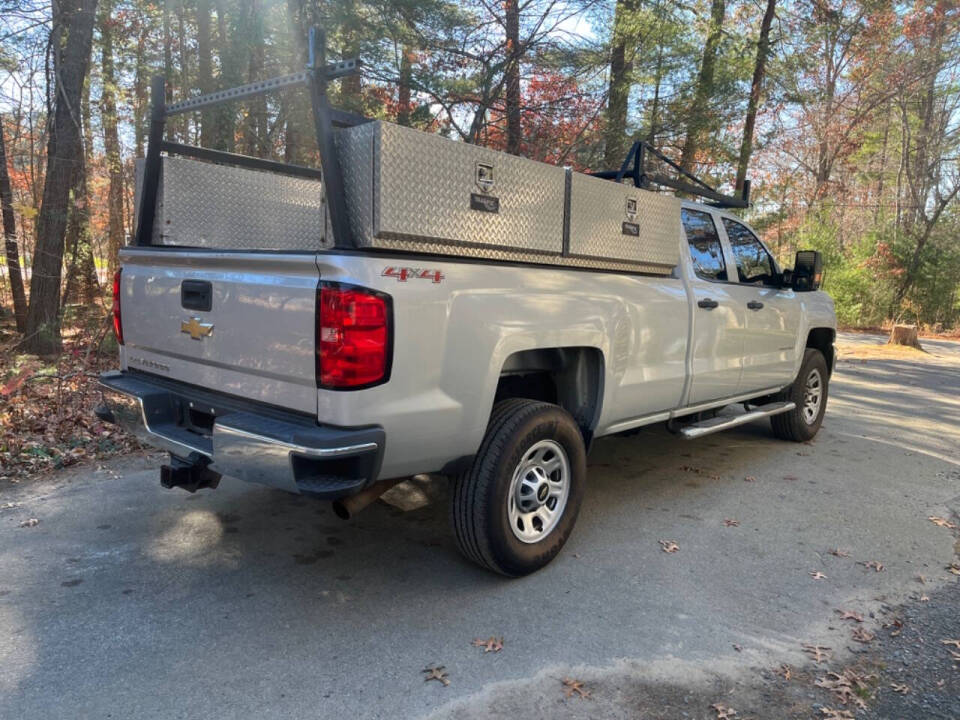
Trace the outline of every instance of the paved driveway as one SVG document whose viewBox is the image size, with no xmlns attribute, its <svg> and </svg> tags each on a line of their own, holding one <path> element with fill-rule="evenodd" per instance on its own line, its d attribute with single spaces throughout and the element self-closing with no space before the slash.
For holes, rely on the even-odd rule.
<svg viewBox="0 0 960 720">
<path fill-rule="evenodd" d="M 232 481 L 196 495 L 160 489 L 153 458 L 132 458 L 1 489 L 0 512 L 0 718 L 232 718 L 335 718 L 477 717 L 513 711 L 526 717 L 644 717 L 631 689 L 639 684 L 675 683 L 709 692 L 765 668 L 804 663 L 801 643 L 820 643 L 847 654 L 834 608 L 854 608 L 866 613 L 917 593 L 920 574 L 929 593 L 952 581 L 944 569 L 956 557 L 952 532 L 927 521 L 960 509 L 960 344 L 927 342 L 934 355 L 926 359 L 842 360 L 837 370 L 825 425 L 813 444 L 794 445 L 774 440 L 765 423 L 687 443 L 658 428 L 598 442 L 590 457 L 590 484 L 576 532 L 558 560 L 535 576 L 508 582 L 460 560 L 448 532 L 445 502 L 405 513 L 379 503 L 348 524 L 338 520 L 325 504 Z M 564 698 L 560 678 L 584 679 L 594 699 Z M 485 654 L 470 641 L 492 635 L 505 638 L 503 652 Z M 423 681 L 426 665 L 445 665 L 451 685 Z M 657 541 L 675 540 L 680 552 L 664 554 Z M 714 717 L 703 705 L 690 707 L 691 718 Z M 877 337 L 844 337 L 850 344 L 878 343 Z M 18 527 L 28 517 L 40 520 L 36 527 Z M 882 562 L 883 573 L 857 563 Z"/>
</svg>

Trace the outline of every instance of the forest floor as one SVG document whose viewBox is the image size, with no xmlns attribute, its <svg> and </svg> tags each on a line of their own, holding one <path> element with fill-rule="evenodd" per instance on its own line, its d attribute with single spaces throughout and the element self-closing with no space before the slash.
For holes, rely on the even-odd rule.
<svg viewBox="0 0 960 720">
<path fill-rule="evenodd" d="M 116 347 L 108 317 L 101 306 L 82 311 L 78 306 L 70 306 L 65 314 L 63 333 L 64 341 L 63 353 L 57 358 L 42 358 L 20 352 L 12 312 L 0 312 L 0 484 L 21 482 L 80 462 L 101 460 L 138 448 L 137 442 L 114 427 L 100 422 L 92 413 L 100 398 L 96 380 L 101 371 L 116 367 Z"/>
<path fill-rule="evenodd" d="M 590 485 L 575 533 L 552 565 L 526 579 L 507 581 L 464 562 L 452 544 L 443 501 L 403 512 L 379 502 L 348 523 L 337 520 L 323 503 L 229 480 L 193 495 L 158 486 L 159 454 L 135 453 L 40 474 L 18 483 L 0 479 L 0 717 L 169 717 L 544 718 L 638 718 L 644 720 L 841 720 L 954 720 L 960 716 L 956 641 L 960 642 L 960 457 L 960 343 L 930 341 L 919 355 L 874 356 L 884 337 L 843 335 L 825 425 L 813 443 L 793 445 L 776 441 L 762 422 L 689 443 L 653 427 L 634 436 L 599 439 L 590 455 Z M 449 685 L 425 680 L 424 668 L 440 666 Z M 473 641 L 502 638 L 503 650 L 486 653 Z M 663 553 L 659 541 L 676 542 L 678 552 Z"/>
</svg>

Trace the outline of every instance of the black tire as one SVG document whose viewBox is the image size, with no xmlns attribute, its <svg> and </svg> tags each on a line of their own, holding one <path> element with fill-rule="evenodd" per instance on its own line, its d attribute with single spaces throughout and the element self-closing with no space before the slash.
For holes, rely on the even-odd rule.
<svg viewBox="0 0 960 720">
<path fill-rule="evenodd" d="M 451 499 L 451 521 L 458 547 L 465 557 L 490 570 L 511 577 L 527 575 L 545 566 L 558 554 L 570 535 L 580 508 L 585 488 L 586 472 L 586 453 L 581 432 L 570 414 L 558 406 L 526 399 L 510 399 L 495 404 L 483 441 L 471 467 L 455 479 Z M 552 441 L 564 451 L 569 468 L 569 487 L 565 503 L 555 521 L 542 540 L 523 542 L 511 528 L 508 505 L 514 475 L 528 452 L 545 440 Z M 532 523 L 527 530 L 534 533 L 536 529 Z"/>
<path fill-rule="evenodd" d="M 773 431 L 778 438 L 797 442 L 804 442 L 813 438 L 817 433 L 822 423 L 828 399 L 829 381 L 827 365 L 823 354 L 818 350 L 809 348 L 805 351 L 804 359 L 797 377 L 792 385 L 780 394 L 779 399 L 793 401 L 797 406 L 788 412 L 775 415 L 770 418 Z M 817 413 L 812 419 L 805 414 L 805 398 L 807 381 L 814 373 L 818 373 L 822 389 Z"/>
</svg>

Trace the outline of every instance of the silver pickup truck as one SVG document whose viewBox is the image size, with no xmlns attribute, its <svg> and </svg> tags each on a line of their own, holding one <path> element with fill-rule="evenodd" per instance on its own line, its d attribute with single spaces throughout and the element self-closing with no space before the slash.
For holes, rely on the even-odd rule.
<svg viewBox="0 0 960 720">
<path fill-rule="evenodd" d="M 104 402 L 97 413 L 171 454 L 160 475 L 166 487 L 215 487 L 223 475 L 333 501 L 341 515 L 350 515 L 411 474 L 436 473 L 451 477 L 451 519 L 463 555 L 496 572 L 518 577 L 542 567 L 559 552 L 572 530 L 587 485 L 586 456 L 593 439 L 660 422 L 688 439 L 769 416 L 774 435 L 793 442 L 811 440 L 822 423 L 834 361 L 835 318 L 832 300 L 820 290 L 819 255 L 799 252 L 796 267 L 784 272 L 748 225 L 720 206 L 743 207 L 749 198 L 723 196 L 690 176 L 679 180 L 645 172 L 654 150 L 638 144 L 621 169 L 586 175 L 331 110 L 326 101 L 325 84 L 349 63 L 316 63 L 298 78 L 312 89 L 322 168 L 298 168 L 164 141 L 162 124 L 167 116 L 221 100 L 216 94 L 165 107 L 162 81 L 155 82 L 151 141 L 139 188 L 138 236 L 123 252 L 114 285 L 114 325 L 120 348 L 120 370 L 102 375 Z M 682 201 L 652 189 L 655 184 L 695 193 L 713 203 Z M 235 92 L 263 92 L 250 85 Z"/>
</svg>

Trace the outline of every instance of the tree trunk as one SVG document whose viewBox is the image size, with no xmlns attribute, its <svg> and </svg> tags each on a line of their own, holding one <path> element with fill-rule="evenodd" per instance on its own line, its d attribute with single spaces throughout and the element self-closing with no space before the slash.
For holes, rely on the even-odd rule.
<svg viewBox="0 0 960 720">
<path fill-rule="evenodd" d="M 229 43 L 228 39 L 227 18 L 226 13 L 225 0 L 216 0 L 217 32 L 218 45 L 217 50 L 221 63 L 220 79 L 222 86 L 231 86 L 239 84 L 240 75 L 236 68 L 242 54 L 238 52 L 238 42 Z M 216 126 L 213 148 L 230 152 L 235 151 L 235 139 L 236 109 L 234 103 L 228 103 L 215 108 Z"/>
<path fill-rule="evenodd" d="M 118 131 L 115 78 L 113 52 L 113 31 L 111 15 L 112 0 L 104 0 L 100 14 L 101 60 L 102 90 L 100 107 L 104 138 L 105 157 L 109 178 L 108 203 L 108 241 L 106 250 L 109 276 L 112 277 L 117 265 L 119 251 L 124 245 L 123 190 L 123 171 Z"/>
<path fill-rule="evenodd" d="M 703 140 L 703 134 L 709 123 L 707 119 L 708 105 L 714 89 L 715 66 L 722 34 L 725 11 L 725 0 L 711 0 L 711 14 L 701 64 L 687 128 L 687 132 L 681 156 L 680 165 L 685 170 L 691 170 Z"/>
<path fill-rule="evenodd" d="M 411 91 L 412 69 L 414 54 L 413 48 L 405 44 L 402 49 L 398 91 L 398 100 L 397 123 L 402 126 L 409 126 L 411 122 Z"/>
<path fill-rule="evenodd" d="M 0 114 L 0 208 L 2 208 L 2 220 L 5 243 L 5 254 L 13 301 L 17 330 L 23 334 L 26 326 L 27 305 L 21 272 L 17 240 L 15 218 L 12 203 L 12 192 L 7 163 L 3 127 L 3 118 Z"/>
<path fill-rule="evenodd" d="M 517 0 L 504 0 L 506 40 L 505 92 L 505 107 L 507 123 L 507 131 L 506 152 L 516 155 L 520 154 L 522 134 L 521 109 L 521 84 L 520 79 L 521 71 L 520 64 L 521 52 L 519 35 L 520 31 L 519 5 Z"/>
<path fill-rule="evenodd" d="M 181 101 L 190 96 L 190 61 L 185 19 L 185 0 L 179 0 L 177 8 L 178 43 L 179 77 L 179 93 Z M 194 115 L 190 113 L 184 113 L 177 116 L 181 123 L 183 141 L 189 144 L 195 144 L 196 140 L 191 137 L 191 125 Z"/>
<path fill-rule="evenodd" d="M 916 325 L 894 325 L 889 339 L 887 344 L 904 345 L 916 348 L 922 350 L 918 337 L 918 329 Z"/>
<path fill-rule="evenodd" d="M 762 19 L 757 47 L 757 52 L 752 80 L 739 156 L 735 187 L 738 193 L 742 191 L 753 149 L 753 139 L 756 117 L 761 97 L 762 87 L 765 75 L 765 68 L 769 52 L 769 33 L 775 13 L 776 0 L 767 0 L 766 10 Z"/>
<path fill-rule="evenodd" d="M 70 188 L 82 149 L 81 124 L 79 110 L 82 88 L 89 63 L 97 0 L 61 0 L 59 6 L 54 5 L 52 48 L 54 59 L 54 88 L 43 199 L 37 222 L 36 248 L 32 266 L 31 291 L 23 348 L 28 352 L 47 354 L 59 352 L 61 345 L 59 307 L 64 241 Z"/>
<path fill-rule="evenodd" d="M 306 102 L 305 94 L 295 93 L 284 93 L 280 100 L 285 111 L 284 150 L 284 162 L 296 164 L 309 164 L 310 160 L 308 148 L 312 122 Z M 291 73 L 303 70 L 308 61 L 308 54 L 306 30 L 309 23 L 302 0 L 287 0 L 286 7 L 289 33 L 292 38 L 288 69 Z"/>
<path fill-rule="evenodd" d="M 88 185 L 87 169 L 91 166 L 93 146 L 92 120 L 90 106 L 90 82 L 89 77 L 83 87 L 81 102 L 81 113 L 83 128 L 83 148 L 73 181 L 65 239 L 65 249 L 69 258 L 66 269 L 65 284 L 61 299 L 61 308 L 79 300 L 85 303 L 92 302 L 97 284 L 90 229 L 90 199 Z M 83 297 L 78 298 L 78 289 Z"/>
<path fill-rule="evenodd" d="M 236 46 L 238 66 L 246 69 L 244 82 L 252 82 L 262 77 L 264 65 L 263 30 L 260 12 L 259 0 L 245 0 L 241 3 L 239 29 Z M 261 95 L 248 102 L 241 124 L 242 152 L 248 155 L 259 156 L 267 149 L 264 142 L 265 132 L 263 127 L 266 123 L 266 99 Z"/>
<path fill-rule="evenodd" d="M 211 13 L 210 0 L 197 0 L 196 9 L 197 26 L 198 78 L 200 92 L 205 95 L 214 91 L 213 76 L 213 66 L 211 40 Z M 200 147 L 212 147 L 215 133 L 215 115 L 211 108 L 205 108 L 201 114 L 200 139 Z"/>
<path fill-rule="evenodd" d="M 137 36 L 137 43 L 134 86 L 134 97 L 133 118 L 135 142 L 135 159 L 144 157 L 144 149 L 146 134 L 146 124 L 145 119 L 148 114 L 147 86 L 149 73 L 146 60 L 147 35 L 151 25 L 146 14 L 138 4 L 138 14 L 137 19 L 139 26 Z"/>
<path fill-rule="evenodd" d="M 658 42 L 657 58 L 654 75 L 654 94 L 651 102 L 651 106 L 649 124 L 647 135 L 647 142 L 651 145 L 656 145 L 656 136 L 658 131 L 660 103 L 660 97 L 663 78 L 663 56 L 664 46 L 662 40 Z"/>
<path fill-rule="evenodd" d="M 626 130 L 628 111 L 628 100 L 631 87 L 632 61 L 635 50 L 632 46 L 628 54 L 628 45 L 636 40 L 630 36 L 629 28 L 636 9 L 636 0 L 617 0 L 612 35 L 608 91 L 608 99 L 604 137 L 604 167 L 608 169 L 619 168 L 626 156 Z"/>
<path fill-rule="evenodd" d="M 164 76 L 166 81 L 164 102 L 168 105 L 173 103 L 173 88 L 176 83 L 174 78 L 172 52 L 172 39 L 170 27 L 170 0 L 163 0 L 162 17 L 162 33 Z M 176 128 L 179 118 L 175 116 L 167 121 L 166 126 L 167 133 L 171 136 L 175 136 Z"/>
</svg>

